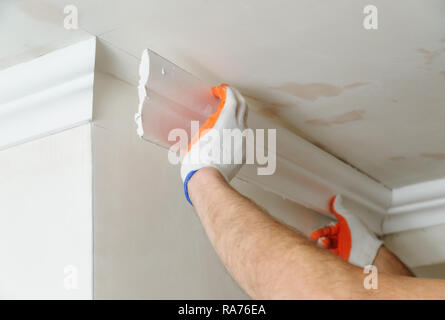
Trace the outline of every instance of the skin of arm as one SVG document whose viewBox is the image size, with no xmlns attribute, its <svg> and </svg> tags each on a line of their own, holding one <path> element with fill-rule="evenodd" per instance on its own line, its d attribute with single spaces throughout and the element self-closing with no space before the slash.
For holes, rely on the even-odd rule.
<svg viewBox="0 0 445 320">
<path fill-rule="evenodd" d="M 378 269 L 381 272 L 398 275 L 409 276 L 413 277 L 414 275 L 395 255 L 383 246 L 381 246 L 377 254 L 375 259 L 374 264 Z"/>
<path fill-rule="evenodd" d="M 254 299 L 445 299 L 445 280 L 412 278 L 408 269 L 383 246 L 378 253 L 375 264 L 379 268 L 378 281 L 378 289 L 365 289 L 363 283 L 366 276 L 361 268 L 351 265 L 325 249 L 320 248 L 297 231 L 279 222 L 256 204 L 233 189 L 216 169 L 206 166 L 194 174 L 188 183 L 189 194 L 198 215 L 212 244 L 228 270 L 246 292 Z M 395 259 L 399 262 L 394 265 Z"/>
</svg>

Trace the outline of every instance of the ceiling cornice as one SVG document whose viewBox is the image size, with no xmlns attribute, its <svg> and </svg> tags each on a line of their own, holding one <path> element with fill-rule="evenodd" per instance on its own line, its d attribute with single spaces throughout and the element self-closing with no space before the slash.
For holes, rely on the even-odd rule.
<svg viewBox="0 0 445 320">
<path fill-rule="evenodd" d="M 59 131 L 91 120 L 92 116 L 95 55 L 95 37 L 55 51 L 28 62 L 22 63 L 4 70 L 0 71 L 0 150 L 4 148 L 47 134 Z"/>
</svg>

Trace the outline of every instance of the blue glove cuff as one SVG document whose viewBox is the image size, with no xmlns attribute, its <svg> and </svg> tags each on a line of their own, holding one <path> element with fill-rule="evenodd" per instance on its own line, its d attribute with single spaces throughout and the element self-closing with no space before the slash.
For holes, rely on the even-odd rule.
<svg viewBox="0 0 445 320">
<path fill-rule="evenodd" d="M 184 191 L 186 199 L 189 203 L 193 206 L 193 205 L 189 197 L 188 190 L 188 182 L 190 179 L 198 170 L 193 170 L 188 173 L 184 181 Z"/>
</svg>

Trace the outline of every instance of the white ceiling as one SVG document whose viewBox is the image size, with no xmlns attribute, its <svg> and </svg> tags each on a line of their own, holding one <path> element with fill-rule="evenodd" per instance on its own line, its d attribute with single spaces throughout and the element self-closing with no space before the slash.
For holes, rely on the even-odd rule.
<svg viewBox="0 0 445 320">
<path fill-rule="evenodd" d="M 103 59 L 112 61 L 114 51 L 124 52 L 131 62 L 121 66 L 136 65 L 142 50 L 148 47 L 206 80 L 226 82 L 239 88 L 263 114 L 272 118 L 389 187 L 396 187 L 445 177 L 445 2 L 441 0 L 372 0 L 379 10 L 379 30 L 366 30 L 362 27 L 364 6 L 370 1 L 354 0 L 319 1 L 313 0 L 229 0 L 223 1 L 201 0 L 120 0 L 58 0 L 1 0 L 0 5 L 0 69 L 21 62 L 93 35 L 99 36 Z M 79 9 L 79 31 L 68 31 L 63 28 L 63 6 L 74 3 Z M 136 74 L 136 68 L 121 68 L 122 73 Z M 120 67 L 110 63 L 105 67 L 102 62 L 102 69 L 115 69 Z"/>
</svg>

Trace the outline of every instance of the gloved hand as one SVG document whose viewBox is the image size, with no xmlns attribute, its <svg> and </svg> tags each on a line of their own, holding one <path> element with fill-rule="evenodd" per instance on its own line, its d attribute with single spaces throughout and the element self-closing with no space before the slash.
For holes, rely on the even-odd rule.
<svg viewBox="0 0 445 320">
<path fill-rule="evenodd" d="M 187 201 L 192 205 L 188 193 L 187 184 L 189 180 L 195 172 L 204 167 L 213 167 L 219 170 L 228 182 L 237 174 L 245 160 L 245 152 L 243 146 L 243 141 L 239 139 L 232 139 L 232 148 L 223 145 L 223 129 L 239 129 L 242 133 L 246 127 L 247 113 L 247 106 L 245 100 L 237 90 L 226 85 L 222 85 L 213 87 L 213 94 L 220 99 L 220 103 L 216 112 L 209 117 L 192 140 L 189 149 L 182 162 L 181 171 L 181 176 L 184 183 L 184 190 Z M 230 163 L 224 163 L 223 159 L 231 159 Z M 241 159 L 240 163 L 234 163 L 235 158 Z"/>
<path fill-rule="evenodd" d="M 338 223 L 313 231 L 310 236 L 311 239 L 318 242 L 321 246 L 330 250 L 345 260 L 355 265 L 362 267 L 372 264 L 382 243 L 360 220 L 349 212 L 342 204 L 341 196 L 337 195 L 331 199 L 330 208 L 331 212 L 338 218 Z"/>
</svg>

